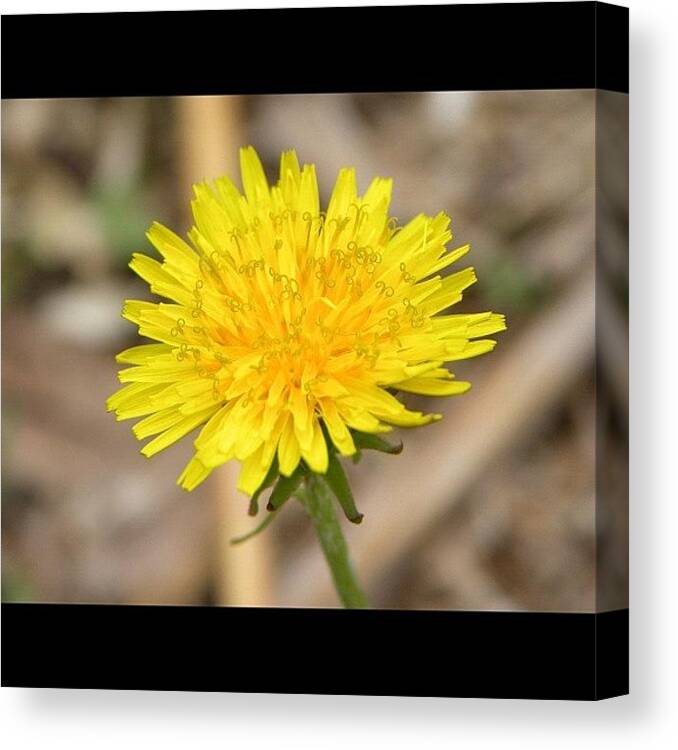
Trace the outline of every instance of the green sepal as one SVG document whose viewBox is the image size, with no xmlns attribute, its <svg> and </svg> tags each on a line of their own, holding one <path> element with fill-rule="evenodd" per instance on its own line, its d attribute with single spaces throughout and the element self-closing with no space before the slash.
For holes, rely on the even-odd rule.
<svg viewBox="0 0 678 750">
<path fill-rule="evenodd" d="M 325 481 L 339 502 L 348 520 L 356 524 L 361 523 L 364 515 L 357 510 L 347 477 L 341 464 L 336 454 L 332 452 L 329 456 L 329 460 L 327 472 L 324 476 Z"/>
<path fill-rule="evenodd" d="M 305 472 L 305 468 L 300 464 L 289 477 L 281 475 L 278 480 L 269 499 L 267 506 L 267 510 L 272 511 L 278 510 L 292 495 L 296 491 L 300 484 Z"/>
<path fill-rule="evenodd" d="M 274 484 L 279 475 L 279 469 L 277 455 L 274 457 L 270 467 L 262 483 L 254 493 L 251 498 L 249 506 L 248 513 L 251 516 L 256 516 L 258 512 L 258 499 L 262 492 Z"/>
<path fill-rule="evenodd" d="M 352 431 L 352 435 L 356 449 L 369 450 L 374 450 L 394 455 L 400 454 L 403 449 L 403 442 L 393 445 L 377 435 L 358 431 Z"/>
</svg>

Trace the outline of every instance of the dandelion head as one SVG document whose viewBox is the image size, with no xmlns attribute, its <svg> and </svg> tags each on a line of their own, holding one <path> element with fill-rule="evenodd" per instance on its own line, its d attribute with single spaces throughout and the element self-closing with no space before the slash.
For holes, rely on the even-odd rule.
<svg viewBox="0 0 678 750">
<path fill-rule="evenodd" d="M 242 463 L 238 488 L 252 496 L 272 469 L 288 477 L 300 466 L 321 474 L 328 470 L 328 451 L 351 457 L 356 451 L 356 435 L 429 424 L 441 416 L 410 410 L 394 395 L 401 392 L 440 396 L 463 394 L 471 384 L 456 380 L 445 364 L 490 352 L 496 341 L 485 337 L 505 329 L 504 316 L 493 313 L 446 314 L 476 279 L 473 268 L 445 271 L 469 251 L 468 245 L 448 250 L 450 219 L 442 212 L 434 217 L 419 215 L 401 228 L 389 215 L 392 180 L 376 177 L 360 197 L 353 168 L 341 169 L 325 212 L 321 210 L 314 165 L 300 167 L 294 150 L 281 154 L 279 182 L 270 187 L 254 148 L 241 149 L 242 194 L 227 177 L 194 186 L 193 225 L 186 242 L 161 224 L 153 224 L 147 235 L 162 260 L 136 253 L 129 265 L 163 301 L 127 300 L 122 315 L 138 326 L 139 334 L 154 341 L 119 353 L 121 389 L 106 402 L 119 419 L 141 418 L 132 428 L 138 440 L 152 438 L 141 450 L 148 458 L 200 427 L 193 456 L 177 480 L 188 491 L 204 481 L 213 469 L 234 458 Z"/>
</svg>

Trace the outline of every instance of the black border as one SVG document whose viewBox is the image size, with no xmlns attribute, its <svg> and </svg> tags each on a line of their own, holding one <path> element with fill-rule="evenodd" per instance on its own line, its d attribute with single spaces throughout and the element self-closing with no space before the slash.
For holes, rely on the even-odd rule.
<svg viewBox="0 0 678 750">
<path fill-rule="evenodd" d="M 34 687 L 298 693 L 596 700 L 628 693 L 628 610 L 596 614 L 494 612 L 303 609 L 35 604 L 2 604 L 2 686 Z"/>
<path fill-rule="evenodd" d="M 14 98 L 280 93 L 596 88 L 628 92 L 628 9 L 596 2 L 549 2 L 545 3 L 197 11 L 2 16 L 2 97 Z"/>
</svg>

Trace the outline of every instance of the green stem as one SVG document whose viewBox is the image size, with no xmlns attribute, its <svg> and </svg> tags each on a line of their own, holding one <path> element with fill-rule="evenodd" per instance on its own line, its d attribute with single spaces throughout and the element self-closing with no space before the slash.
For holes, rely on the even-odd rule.
<svg viewBox="0 0 678 750">
<path fill-rule="evenodd" d="M 324 481 L 318 476 L 310 475 L 305 478 L 304 486 L 295 493 L 301 502 L 311 520 L 320 542 L 325 557 L 329 566 L 338 595 L 346 608 L 366 608 L 367 604 L 365 596 L 359 585 L 352 567 L 346 542 L 334 509 L 334 499 Z"/>
</svg>

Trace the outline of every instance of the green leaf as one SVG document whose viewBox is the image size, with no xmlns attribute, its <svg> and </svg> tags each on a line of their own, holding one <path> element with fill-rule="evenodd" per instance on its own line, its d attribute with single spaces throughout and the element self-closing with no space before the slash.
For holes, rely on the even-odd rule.
<svg viewBox="0 0 678 750">
<path fill-rule="evenodd" d="M 264 516 L 264 520 L 256 527 L 251 531 L 241 536 L 232 538 L 230 541 L 230 545 L 237 545 L 242 543 L 262 532 L 272 521 L 276 515 L 276 511 Z"/>
<path fill-rule="evenodd" d="M 339 460 L 335 454 L 330 454 L 329 460 L 328 469 L 324 477 L 326 483 L 337 498 L 348 520 L 357 524 L 362 523 L 363 515 L 357 510 L 347 477 Z"/>
<path fill-rule="evenodd" d="M 359 449 L 368 450 L 374 450 L 394 455 L 401 453 L 403 449 L 403 444 L 401 441 L 398 445 L 393 445 L 376 435 L 357 431 L 353 431 L 352 434 L 355 446 Z"/>
<path fill-rule="evenodd" d="M 279 509 L 292 495 L 295 492 L 302 480 L 304 473 L 303 467 L 300 464 L 290 477 L 286 477 L 281 475 L 271 494 L 267 507 L 268 511 L 274 511 Z"/>
<path fill-rule="evenodd" d="M 252 496 L 249 507 L 248 514 L 251 516 L 256 516 L 258 512 L 258 499 L 263 491 L 274 484 L 279 474 L 279 470 L 277 456 L 274 456 L 271 466 L 262 483 Z"/>
</svg>

